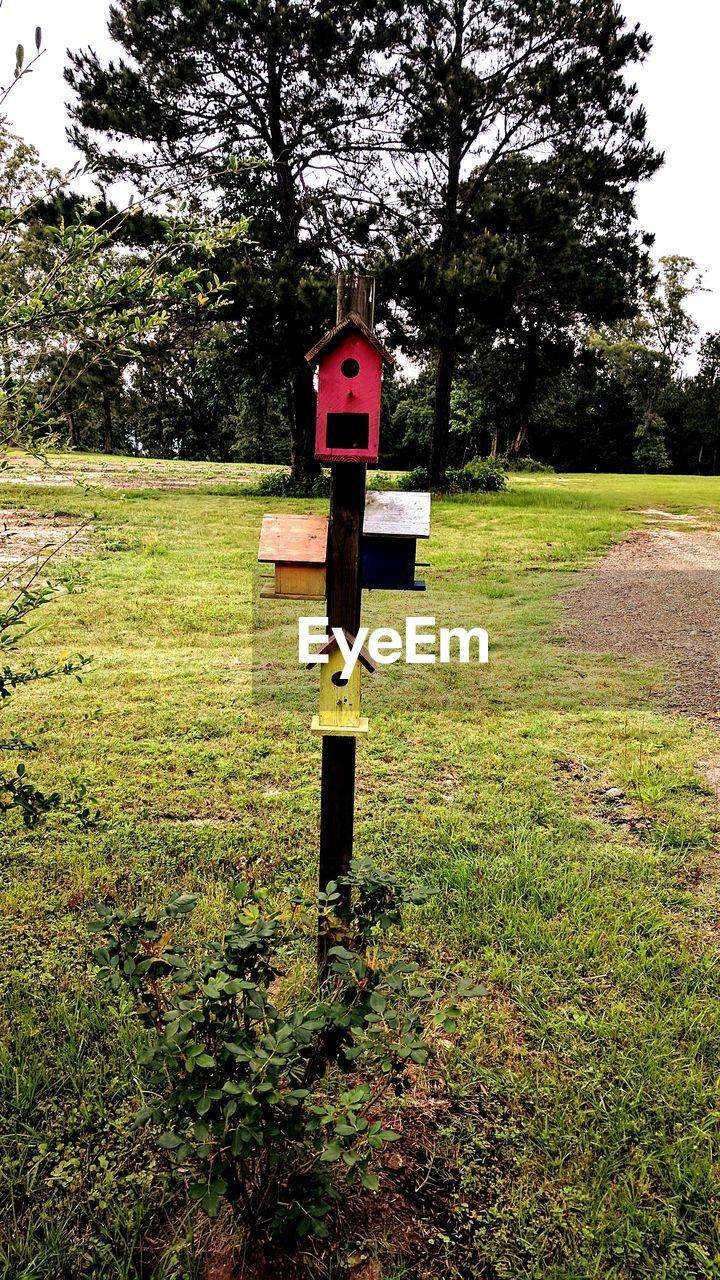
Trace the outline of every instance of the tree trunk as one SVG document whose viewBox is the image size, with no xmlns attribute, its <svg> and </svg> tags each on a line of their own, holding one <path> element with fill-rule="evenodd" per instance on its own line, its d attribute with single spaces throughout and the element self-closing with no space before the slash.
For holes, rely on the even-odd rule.
<svg viewBox="0 0 720 1280">
<path fill-rule="evenodd" d="M 283 99 L 283 64 L 277 48 L 275 33 L 271 26 L 268 33 L 267 60 L 267 106 L 269 139 L 273 160 L 282 232 L 288 264 L 295 264 L 297 288 L 301 276 L 303 260 L 300 241 L 303 212 L 303 199 L 299 197 L 295 177 L 289 161 L 284 126 Z M 293 332 L 287 351 L 293 354 L 290 395 L 291 476 L 302 483 L 311 480 L 320 474 L 320 466 L 314 456 L 316 412 L 313 372 L 303 359 L 312 342 L 301 346 Z"/>
<path fill-rule="evenodd" d="M 320 465 L 315 458 L 316 400 L 312 370 L 305 364 L 305 368 L 299 367 L 293 378 L 291 390 L 291 473 L 294 479 L 304 482 L 316 478 L 320 473 Z"/>
<path fill-rule="evenodd" d="M 69 387 L 66 394 L 66 415 L 68 430 L 68 442 L 70 447 L 75 448 L 80 448 L 80 442 L 77 427 L 72 391 Z"/>
<path fill-rule="evenodd" d="M 104 428 L 103 451 L 108 454 L 113 452 L 113 430 L 111 400 L 109 392 L 105 391 L 103 394 L 103 414 Z"/>
<path fill-rule="evenodd" d="M 6 359 L 4 363 L 4 371 L 2 380 L 5 399 L 5 429 L 2 440 L 3 446 L 10 442 L 16 423 L 16 417 L 14 401 L 14 383 L 10 361 Z"/>
<path fill-rule="evenodd" d="M 529 332 L 525 348 L 525 358 L 524 367 L 515 401 L 516 430 L 508 449 L 508 458 L 517 463 L 521 449 L 527 438 L 533 406 L 535 404 L 538 387 L 539 363 L 538 334 L 534 325 Z"/>
<path fill-rule="evenodd" d="M 461 1 L 453 6 L 454 41 L 447 68 L 449 73 L 445 86 L 445 99 L 442 104 L 447 114 L 447 175 L 437 256 L 438 281 L 440 288 L 436 301 L 437 311 L 441 318 L 436 370 L 433 430 L 429 464 L 430 488 L 442 488 L 446 477 L 451 409 L 451 396 L 457 360 L 459 317 L 457 293 L 451 281 L 456 272 L 448 272 L 462 246 L 458 217 L 461 173 L 465 143 L 465 121 L 455 84 L 463 81 L 464 73 L 466 21 L 466 4 Z"/>
<path fill-rule="evenodd" d="M 528 430 L 528 423 L 525 417 L 514 435 L 508 450 L 508 455 L 511 460 L 517 462 L 522 446 L 527 438 Z"/>
<path fill-rule="evenodd" d="M 448 342 L 439 350 L 436 368 L 433 431 L 429 467 L 429 482 L 431 488 L 442 488 L 446 475 L 452 389 L 456 359 L 454 346 Z"/>
</svg>

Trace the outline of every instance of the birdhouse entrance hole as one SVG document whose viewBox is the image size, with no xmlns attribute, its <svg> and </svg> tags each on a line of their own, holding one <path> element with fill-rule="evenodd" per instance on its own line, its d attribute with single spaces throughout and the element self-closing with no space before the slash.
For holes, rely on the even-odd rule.
<svg viewBox="0 0 720 1280">
<path fill-rule="evenodd" d="M 326 445 L 328 449 L 336 449 L 367 450 L 369 442 L 369 415 L 361 413 L 328 413 L 327 422 Z"/>
<path fill-rule="evenodd" d="M 317 656 L 308 665 L 309 670 L 319 664 L 321 658 L 325 658 L 320 668 L 320 713 L 313 718 L 311 728 L 312 732 L 330 736 L 347 736 L 356 737 L 368 732 L 368 719 L 360 715 L 361 695 L 361 665 L 369 671 L 375 671 L 375 663 L 365 649 L 361 649 L 348 680 L 343 679 L 345 657 L 338 644 L 337 636 L 334 632 L 332 637 Z M 345 629 L 345 638 L 351 650 L 355 643 L 355 638 Z"/>
</svg>

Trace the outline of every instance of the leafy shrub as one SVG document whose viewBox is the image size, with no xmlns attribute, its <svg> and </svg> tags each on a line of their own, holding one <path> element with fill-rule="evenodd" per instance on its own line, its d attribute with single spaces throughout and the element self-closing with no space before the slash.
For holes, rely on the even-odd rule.
<svg viewBox="0 0 720 1280">
<path fill-rule="evenodd" d="M 391 959 L 382 938 L 399 923 L 404 904 L 423 902 L 425 892 L 406 893 L 393 876 L 356 861 L 349 876 L 329 886 L 321 898 L 321 925 L 329 933 L 328 978 L 322 988 L 293 999 L 282 992 L 282 979 L 292 954 L 289 920 L 304 920 L 312 904 L 295 899 L 291 918 L 263 911 L 263 896 L 244 884 L 234 888 L 240 913 L 221 943 L 212 944 L 195 965 L 174 938 L 177 924 L 194 910 L 196 898 L 178 894 L 153 918 L 141 907 L 128 913 L 101 904 L 92 928 L 107 938 L 96 953 L 101 978 L 114 989 L 128 987 L 153 1038 L 141 1062 L 154 1097 L 136 1119 L 160 1128 L 159 1144 L 194 1179 L 189 1193 L 213 1217 L 224 1198 L 241 1208 L 249 1231 L 294 1235 L 327 1234 L 324 1219 L 342 1181 L 378 1189 L 372 1157 L 398 1135 L 384 1126 L 378 1114 L 384 1095 L 401 1090 L 408 1064 L 427 1062 L 426 1023 L 453 1029 L 457 1008 L 438 1009 L 432 992 L 417 980 L 416 965 Z M 481 989 L 463 989 L 462 994 L 481 994 Z"/>
<path fill-rule="evenodd" d="M 452 473 L 451 485 L 455 484 L 460 492 L 499 492 L 507 489 L 507 479 L 504 465 L 500 462 L 491 458 L 474 458 L 458 471 Z"/>
<path fill-rule="evenodd" d="M 641 472 L 653 474 L 670 471 L 672 464 L 667 451 L 666 440 L 667 424 L 659 415 L 649 412 L 642 419 L 635 432 L 635 447 L 633 455 L 636 465 Z"/>
<path fill-rule="evenodd" d="M 396 482 L 393 476 L 385 472 L 378 471 L 368 472 L 367 485 L 369 490 L 385 492 L 396 490 Z"/>
<path fill-rule="evenodd" d="M 286 471 L 277 471 L 262 477 L 249 491 L 261 496 L 284 498 L 321 498 L 330 496 L 331 477 L 329 471 L 322 471 L 315 479 L 304 481 L 297 481 Z"/>
<path fill-rule="evenodd" d="M 429 481 L 427 468 L 420 467 L 409 471 L 404 474 L 398 479 L 398 488 L 403 491 L 420 492 L 427 491 L 429 485 Z"/>
<path fill-rule="evenodd" d="M 30 577 L 0 609 L 0 710 L 5 710 L 16 691 L 37 681 L 53 680 L 62 676 L 73 676 L 80 681 L 80 673 L 91 659 L 79 655 L 64 654 L 56 661 L 41 667 L 31 660 L 15 666 L 15 657 L 32 628 L 33 615 L 53 601 L 62 589 L 73 590 L 72 575 L 66 572 L 64 584 L 36 583 L 39 566 Z M 91 809 L 87 801 L 87 782 L 81 778 L 76 779 L 73 793 L 63 797 L 58 791 L 44 792 L 28 777 L 25 760 L 15 761 L 8 773 L 0 766 L 0 817 L 12 811 L 20 814 L 26 827 L 34 827 L 49 813 L 61 810 L 87 827 L 94 825 L 100 816 L 98 812 Z M 6 737 L 0 737 L 0 753 L 36 754 L 38 750 L 37 743 L 25 741 L 16 734 L 12 733 Z M 0 590 L 11 585 L 10 576 L 0 577 Z"/>
<path fill-rule="evenodd" d="M 512 472 L 531 474 L 556 474 L 555 468 L 551 465 L 541 463 L 529 457 L 522 457 L 506 463 L 507 469 Z"/>
<path fill-rule="evenodd" d="M 482 492 L 499 492 L 507 488 L 507 480 L 503 464 L 497 460 L 475 458 L 460 468 L 447 470 L 445 484 L 442 491 L 447 493 Z M 419 491 L 426 490 L 429 484 L 427 468 L 418 468 L 405 474 L 399 481 L 399 487 L 406 491 Z"/>
</svg>

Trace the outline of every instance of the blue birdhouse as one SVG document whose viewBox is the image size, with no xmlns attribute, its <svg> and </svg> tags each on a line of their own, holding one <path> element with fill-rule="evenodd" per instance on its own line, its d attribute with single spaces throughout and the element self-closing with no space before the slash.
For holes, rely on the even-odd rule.
<svg viewBox="0 0 720 1280">
<path fill-rule="evenodd" d="M 364 589 L 416 591 L 425 591 L 425 582 L 416 578 L 417 539 L 428 539 L 430 532 L 431 495 L 427 493 L 413 493 L 367 492 L 362 547 L 362 585 Z"/>
</svg>

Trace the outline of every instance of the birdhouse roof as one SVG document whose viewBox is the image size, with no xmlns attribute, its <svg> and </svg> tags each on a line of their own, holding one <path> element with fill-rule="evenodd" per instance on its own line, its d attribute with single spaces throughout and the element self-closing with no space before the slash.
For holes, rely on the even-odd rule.
<svg viewBox="0 0 720 1280">
<path fill-rule="evenodd" d="M 258 556 L 260 562 L 295 563 L 310 565 L 325 565 L 327 552 L 328 517 L 320 515 L 280 515 L 270 514 L 263 517 Z"/>
<path fill-rule="evenodd" d="M 369 491 L 366 495 L 366 500 L 363 535 L 388 536 L 400 538 L 428 538 L 430 534 L 431 493 L 406 493 Z"/>
<path fill-rule="evenodd" d="M 308 670 L 313 669 L 319 662 L 321 656 L 327 654 L 331 654 L 339 648 L 338 642 L 334 635 L 333 635 L 322 648 L 316 658 L 306 665 Z M 358 659 L 365 668 L 371 673 L 376 670 L 376 664 L 366 649 L 362 647 L 359 652 Z M 349 646 L 353 646 L 355 642 L 355 637 L 343 627 L 343 632 Z"/>
<path fill-rule="evenodd" d="M 322 355 L 330 351 L 347 336 L 353 333 L 359 333 L 379 353 L 384 363 L 389 366 L 393 366 L 395 362 L 393 357 L 357 313 L 353 312 L 326 334 L 306 355 L 306 360 L 311 364 L 315 364 Z"/>
</svg>

